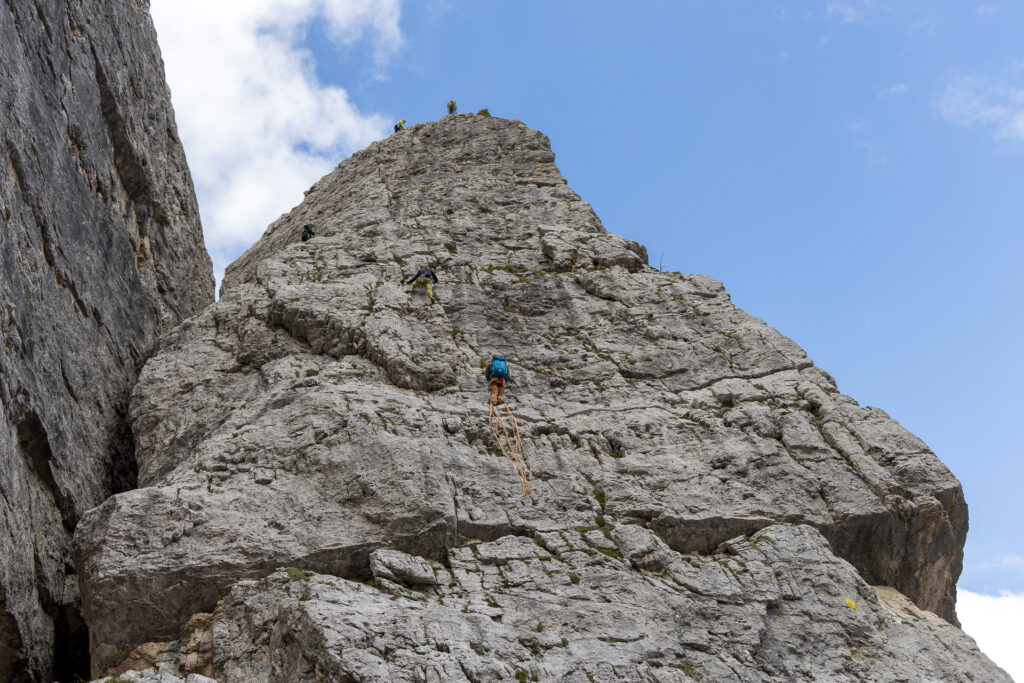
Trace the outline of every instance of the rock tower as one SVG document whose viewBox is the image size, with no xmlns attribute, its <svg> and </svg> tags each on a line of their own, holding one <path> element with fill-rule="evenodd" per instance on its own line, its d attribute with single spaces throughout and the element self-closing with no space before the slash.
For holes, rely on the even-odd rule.
<svg viewBox="0 0 1024 683">
<path fill-rule="evenodd" d="M 1008 681 L 956 626 L 955 594 L 968 518 L 960 484 L 925 444 L 878 409 L 858 405 L 790 339 L 732 304 L 721 284 L 706 276 L 662 273 L 648 266 L 644 247 L 606 232 L 591 207 L 567 186 L 545 136 L 516 121 L 459 114 L 407 129 L 352 156 L 321 180 L 228 271 L 220 300 L 167 334 L 133 390 L 130 412 L 139 488 L 110 497 L 78 523 L 74 550 L 95 675 L 148 667 L 227 680 L 889 681 L 893 680 Z M 493 351 L 506 354 L 513 370 L 508 399 L 521 433 L 534 499 L 522 499 L 516 475 L 492 436 L 481 369 Z M 436 302 L 403 283 L 422 264 L 434 266 L 441 279 Z M 303 224 L 316 224 L 316 238 L 300 242 Z"/>
</svg>

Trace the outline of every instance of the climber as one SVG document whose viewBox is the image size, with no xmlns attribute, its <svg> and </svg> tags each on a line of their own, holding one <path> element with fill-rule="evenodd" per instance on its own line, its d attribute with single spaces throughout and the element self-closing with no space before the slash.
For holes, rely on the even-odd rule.
<svg viewBox="0 0 1024 683">
<path fill-rule="evenodd" d="M 394 132 L 396 133 L 400 131 L 404 130 L 404 125 L 406 121 L 406 120 L 402 119 L 395 124 L 394 128 Z"/>
<path fill-rule="evenodd" d="M 412 292 L 420 285 L 424 285 L 429 299 L 434 299 L 433 288 L 433 284 L 437 283 L 438 279 L 432 268 L 428 266 L 421 266 L 417 273 L 404 284 L 411 284 L 410 292 Z"/>
<path fill-rule="evenodd" d="M 301 238 L 303 242 L 307 241 L 315 235 L 313 229 L 313 225 L 310 223 L 306 223 L 303 227 Z"/>
<path fill-rule="evenodd" d="M 457 105 L 454 100 L 450 100 L 447 104 L 447 109 L 448 115 L 451 115 L 457 112 Z"/>
<path fill-rule="evenodd" d="M 504 391 L 510 381 L 507 360 L 503 354 L 495 353 L 486 368 L 485 377 L 489 382 L 490 392 L 489 401 L 492 406 L 497 405 L 499 401 L 503 400 Z"/>
</svg>

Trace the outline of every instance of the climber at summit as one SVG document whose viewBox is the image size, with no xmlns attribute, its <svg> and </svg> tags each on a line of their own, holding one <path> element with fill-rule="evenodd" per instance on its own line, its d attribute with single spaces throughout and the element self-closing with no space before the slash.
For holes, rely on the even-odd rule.
<svg viewBox="0 0 1024 683">
<path fill-rule="evenodd" d="M 490 405 L 495 406 L 498 402 L 503 400 L 504 390 L 510 382 L 510 376 L 507 361 L 503 354 L 495 353 L 486 368 L 485 376 L 489 383 L 490 390 L 489 401 Z"/>
<path fill-rule="evenodd" d="M 404 125 L 406 121 L 407 120 L 403 119 L 397 122 L 394 127 L 394 132 L 396 133 L 400 131 L 404 130 Z"/>
<path fill-rule="evenodd" d="M 433 284 L 438 283 L 438 278 L 431 267 L 423 265 L 405 284 L 411 284 L 409 292 L 414 292 L 417 286 L 423 285 L 429 298 L 434 299 L 433 288 Z"/>
</svg>

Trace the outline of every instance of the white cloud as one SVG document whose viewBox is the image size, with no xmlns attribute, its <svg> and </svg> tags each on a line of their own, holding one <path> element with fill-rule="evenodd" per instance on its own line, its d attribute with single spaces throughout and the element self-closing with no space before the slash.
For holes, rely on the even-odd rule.
<svg viewBox="0 0 1024 683">
<path fill-rule="evenodd" d="M 826 18 L 837 18 L 846 23 L 850 23 L 861 19 L 865 16 L 863 10 L 848 2 L 844 2 L 840 0 L 828 0 L 825 12 Z"/>
<path fill-rule="evenodd" d="M 972 570 L 1024 570 L 1024 556 L 1013 554 L 1002 554 L 971 565 Z"/>
<path fill-rule="evenodd" d="M 914 36 L 923 35 L 930 38 L 934 36 L 939 24 L 938 14 L 934 8 L 929 8 L 920 15 L 920 18 L 912 22 L 908 29 L 908 36 Z"/>
<path fill-rule="evenodd" d="M 1003 142 L 1024 143 L 1024 74 L 1014 67 L 1010 72 L 1012 80 L 973 75 L 955 77 L 949 82 L 938 104 L 940 114 L 950 122 L 972 129 L 985 129 L 991 131 L 995 140 Z"/>
<path fill-rule="evenodd" d="M 323 22 L 325 33 L 339 47 L 349 47 L 361 40 L 371 40 L 373 68 L 379 76 L 403 43 L 399 24 L 400 0 L 152 0 L 151 11 L 158 33 L 179 130 L 196 186 L 207 244 L 219 282 L 225 266 L 260 236 L 269 223 L 301 201 L 303 191 L 345 156 L 387 132 L 388 122 L 380 115 L 361 113 L 341 87 L 320 83 L 315 75 L 313 55 L 301 45 L 306 31 L 313 20 Z"/>
<path fill-rule="evenodd" d="M 858 141 L 855 146 L 862 151 L 865 164 L 872 167 L 883 166 L 887 164 L 888 160 L 888 155 L 885 149 L 866 141 Z"/>
<path fill-rule="evenodd" d="M 864 163 L 870 167 L 885 166 L 888 162 L 888 153 L 886 149 L 871 141 L 871 126 L 862 119 L 848 120 L 842 124 L 851 137 L 853 146 L 861 153 Z"/>
<path fill-rule="evenodd" d="M 806 20 L 836 21 L 846 24 L 862 24 L 869 23 L 869 15 L 876 14 L 879 9 L 885 11 L 885 5 L 878 5 L 877 0 L 826 0 L 823 7 L 819 4 L 816 9 L 810 10 L 803 15 Z"/>
<path fill-rule="evenodd" d="M 1006 671 L 1015 681 L 1024 681 L 1024 651 L 1021 647 L 1021 636 L 1024 632 L 1024 593 L 1002 592 L 998 597 L 975 593 L 958 588 L 957 612 L 964 631 L 974 638 L 982 651 Z"/>
<path fill-rule="evenodd" d="M 908 84 L 901 82 L 895 83 L 879 91 L 878 94 L 881 97 L 904 95 L 910 88 Z"/>
</svg>

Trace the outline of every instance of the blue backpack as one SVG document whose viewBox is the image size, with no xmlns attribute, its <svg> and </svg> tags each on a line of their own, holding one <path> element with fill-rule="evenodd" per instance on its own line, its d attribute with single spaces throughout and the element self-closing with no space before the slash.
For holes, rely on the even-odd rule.
<svg viewBox="0 0 1024 683">
<path fill-rule="evenodd" d="M 491 369 L 490 378 L 500 377 L 498 378 L 508 379 L 508 367 L 505 358 L 493 355 L 491 363 Z"/>
</svg>

